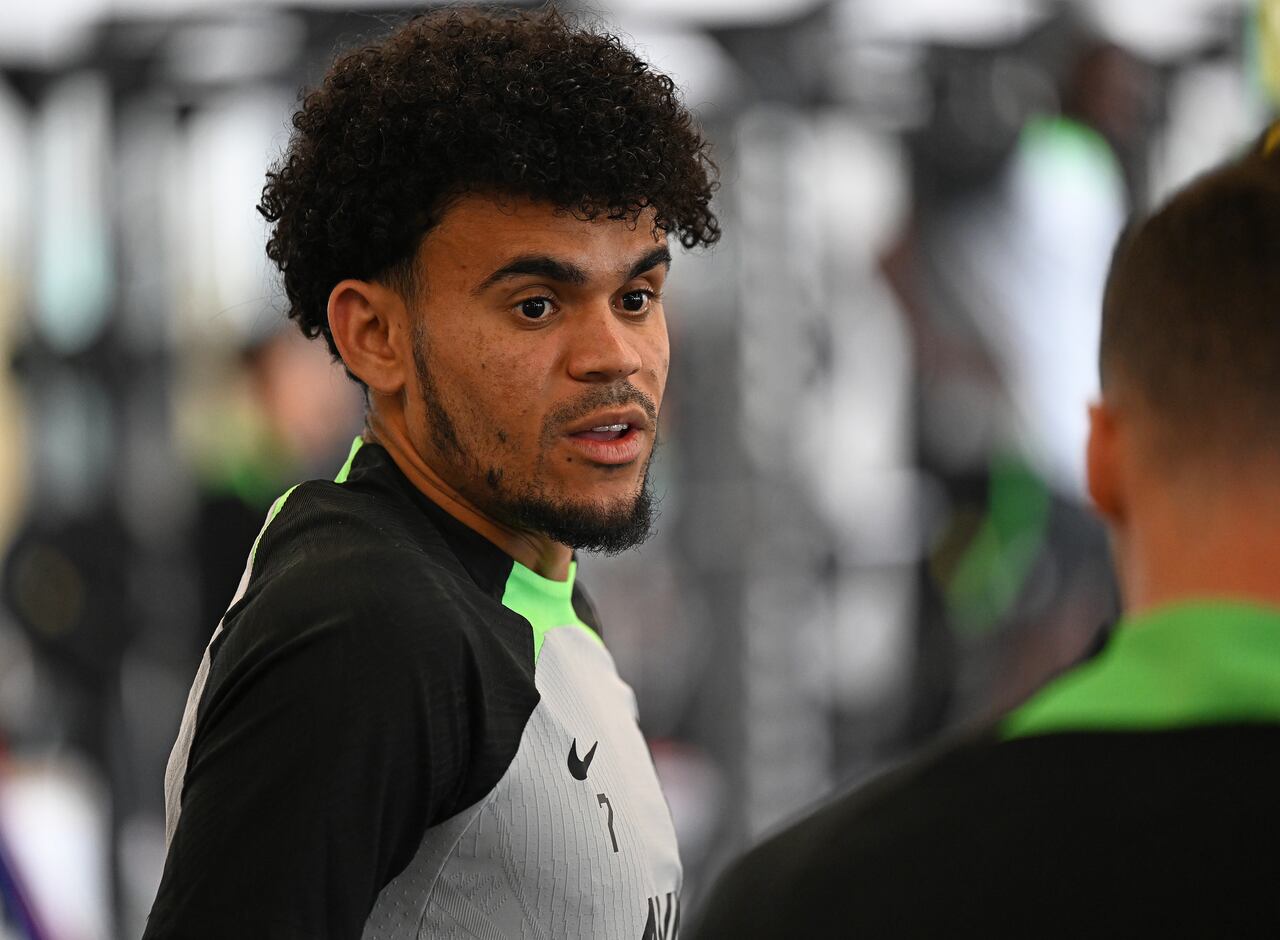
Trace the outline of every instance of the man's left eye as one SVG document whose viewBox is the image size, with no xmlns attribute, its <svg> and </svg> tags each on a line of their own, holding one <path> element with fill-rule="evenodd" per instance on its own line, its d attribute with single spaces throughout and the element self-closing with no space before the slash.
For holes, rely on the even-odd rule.
<svg viewBox="0 0 1280 940">
<path fill-rule="evenodd" d="M 638 290 L 627 292 L 621 296 L 620 301 L 622 307 L 626 312 L 635 313 L 643 312 L 647 307 L 651 296 L 648 291 Z"/>
<path fill-rule="evenodd" d="M 526 318 L 532 320 L 536 320 L 541 319 L 549 313 L 552 309 L 550 299 L 543 297 L 534 297 L 523 301 L 519 304 L 521 314 Z"/>
</svg>

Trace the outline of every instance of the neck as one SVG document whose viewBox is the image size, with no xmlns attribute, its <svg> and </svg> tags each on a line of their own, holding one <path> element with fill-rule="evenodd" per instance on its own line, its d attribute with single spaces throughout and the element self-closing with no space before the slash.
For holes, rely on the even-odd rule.
<svg viewBox="0 0 1280 940">
<path fill-rule="evenodd" d="M 1196 486 L 1192 492 L 1166 491 L 1150 496 L 1145 512 L 1136 511 L 1117 539 L 1121 584 L 1127 613 L 1139 613 L 1157 606 L 1195 598 L 1216 597 L 1253 601 L 1280 607 L 1280 494 L 1273 493 L 1276 484 L 1263 482 L 1258 488 L 1237 486 L 1234 482 L 1215 486 Z"/>
<path fill-rule="evenodd" d="M 367 442 L 376 443 L 386 449 L 402 474 L 430 500 L 455 519 L 484 537 L 516 561 L 538 574 L 552 580 L 563 581 L 568 579 L 572 553 L 571 549 L 538 533 L 515 529 L 492 518 L 466 498 L 458 489 L 450 485 L 419 452 L 406 432 L 403 422 L 383 419 L 376 410 L 370 409 L 363 437 Z"/>
</svg>

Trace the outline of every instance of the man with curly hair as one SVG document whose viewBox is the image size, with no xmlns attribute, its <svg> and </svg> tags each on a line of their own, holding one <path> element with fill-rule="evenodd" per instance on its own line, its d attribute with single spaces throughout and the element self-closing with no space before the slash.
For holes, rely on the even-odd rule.
<svg viewBox="0 0 1280 940">
<path fill-rule="evenodd" d="M 146 937 L 675 937 L 681 872 L 672 824 L 636 719 L 634 700 L 598 636 L 595 615 L 575 581 L 574 549 L 619 552 L 644 538 L 652 515 L 647 476 L 669 361 L 662 293 L 670 261 L 669 235 L 688 247 L 713 244 L 720 231 L 710 208 L 715 166 L 669 78 L 653 72 L 616 38 L 549 12 L 517 13 L 444 10 L 414 19 L 385 40 L 341 57 L 295 115 L 292 141 L 267 181 L 260 210 L 275 225 L 267 250 L 282 272 L 292 316 L 309 337 L 320 335 L 367 394 L 367 424 L 335 482 L 303 482 L 277 500 L 199 669 L 166 776 L 168 858 Z"/>
</svg>

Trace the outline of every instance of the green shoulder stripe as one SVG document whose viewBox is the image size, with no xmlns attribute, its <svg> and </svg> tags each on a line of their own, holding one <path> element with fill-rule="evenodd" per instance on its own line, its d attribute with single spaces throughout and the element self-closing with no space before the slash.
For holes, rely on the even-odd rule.
<svg viewBox="0 0 1280 940">
<path fill-rule="evenodd" d="M 355 457 L 365 442 L 361 436 L 357 436 L 354 440 L 351 446 L 348 457 L 335 478 L 335 482 L 341 484 L 346 482 L 354 462 Z"/>
<path fill-rule="evenodd" d="M 251 550 L 250 563 L 256 558 L 256 554 L 263 535 L 272 522 L 281 511 L 289 497 L 299 484 L 294 484 L 273 502 L 268 512 L 266 519 L 255 540 Z M 349 474 L 356 455 L 362 446 L 364 442 L 362 437 L 355 437 L 348 456 L 335 479 L 337 483 L 345 482 Z"/>
<path fill-rule="evenodd" d="M 264 533 L 279 513 L 290 496 L 299 484 L 295 484 L 275 500 L 269 510 L 265 521 L 255 540 L 251 550 L 250 559 L 251 564 L 256 557 L 256 553 Z"/>
</svg>

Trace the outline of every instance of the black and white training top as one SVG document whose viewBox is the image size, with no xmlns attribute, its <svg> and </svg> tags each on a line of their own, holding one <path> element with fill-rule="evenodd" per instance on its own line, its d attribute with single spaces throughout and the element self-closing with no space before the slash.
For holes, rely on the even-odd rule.
<svg viewBox="0 0 1280 940">
<path fill-rule="evenodd" d="M 382 447 L 357 441 L 338 481 L 301 483 L 276 501 L 252 552 L 236 598 L 216 630 L 196 677 L 166 774 L 167 856 L 145 938 L 620 938 L 646 940 L 677 936 L 681 869 L 671 818 L 637 722 L 635 699 L 597 635 L 592 607 L 574 583 L 544 580 L 438 508 L 405 478 Z"/>
</svg>

